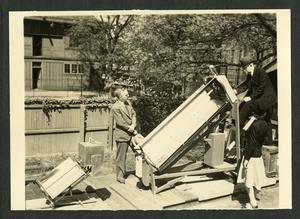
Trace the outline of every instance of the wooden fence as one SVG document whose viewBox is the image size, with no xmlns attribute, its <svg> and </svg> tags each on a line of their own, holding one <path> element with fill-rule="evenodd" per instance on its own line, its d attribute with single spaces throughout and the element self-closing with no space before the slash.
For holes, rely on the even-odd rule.
<svg viewBox="0 0 300 219">
<path fill-rule="evenodd" d="M 25 134 L 26 156 L 48 155 L 57 153 L 78 152 L 78 146 L 81 141 L 88 140 L 90 136 L 95 140 L 103 143 L 107 149 L 112 149 L 113 145 L 113 121 L 110 109 L 107 107 L 100 107 L 96 109 L 90 109 L 85 105 L 73 105 L 66 109 L 60 109 L 60 111 L 55 111 L 49 112 L 49 117 L 43 112 L 42 105 L 27 105 L 25 108 Z"/>
</svg>

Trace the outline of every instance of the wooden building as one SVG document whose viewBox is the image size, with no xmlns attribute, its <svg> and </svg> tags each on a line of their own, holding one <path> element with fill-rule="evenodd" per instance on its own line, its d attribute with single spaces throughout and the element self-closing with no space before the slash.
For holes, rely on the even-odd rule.
<svg viewBox="0 0 300 219">
<path fill-rule="evenodd" d="M 79 57 L 78 50 L 71 40 L 67 33 L 68 29 L 76 22 L 76 17 L 36 17 L 24 17 L 24 23 L 25 69 L 25 89 L 28 90 L 34 89 L 51 90 L 80 90 L 83 85 L 87 85 L 87 77 L 89 69 L 85 69 L 84 66 Z"/>
</svg>

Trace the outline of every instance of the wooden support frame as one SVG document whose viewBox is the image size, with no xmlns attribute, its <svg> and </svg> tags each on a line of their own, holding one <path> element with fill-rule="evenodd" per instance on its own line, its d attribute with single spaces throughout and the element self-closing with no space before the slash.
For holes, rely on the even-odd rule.
<svg viewBox="0 0 300 219">
<path fill-rule="evenodd" d="M 39 180 L 36 180 L 37 185 L 39 186 L 41 190 L 44 194 L 46 198 L 49 202 L 51 207 L 54 208 L 56 207 L 56 203 L 63 198 L 66 194 L 70 193 L 71 197 L 73 195 L 72 191 L 74 188 L 76 186 L 85 179 L 89 176 L 89 173 L 86 173 L 78 179 L 73 183 L 64 191 L 58 196 L 54 198 L 51 198 L 47 191 L 45 190 Z"/>
<path fill-rule="evenodd" d="M 152 172 L 151 175 L 151 189 L 153 194 L 156 194 L 161 192 L 167 189 L 174 187 L 175 184 L 183 179 L 188 176 L 206 175 L 207 174 L 222 172 L 228 172 L 233 171 L 236 169 L 236 165 L 231 165 L 231 166 L 220 168 L 210 168 L 198 170 L 189 171 L 185 172 L 169 173 L 164 174 L 160 175 L 156 175 L 156 174 Z M 172 179 L 165 184 L 159 187 L 157 186 L 156 181 L 156 180 L 160 180 L 163 179 Z"/>
<path fill-rule="evenodd" d="M 174 172 L 175 173 L 166 173 L 168 172 L 161 173 L 157 172 L 157 170 L 149 165 L 147 169 L 150 173 L 144 175 L 149 176 L 152 193 L 156 194 L 173 187 L 184 178 L 188 176 L 206 175 L 207 174 L 223 172 L 231 172 L 236 170 L 239 164 L 241 158 L 240 149 L 240 136 L 239 113 L 239 99 L 233 105 L 232 111 L 233 113 L 233 119 L 235 120 L 236 136 L 235 134 L 236 148 L 236 164 L 229 164 L 219 167 L 213 167 L 202 169 L 197 168 L 194 170 Z M 221 113 L 218 120 L 211 124 L 210 123 L 210 128 L 212 128 L 216 126 L 229 115 L 227 114 L 223 114 L 226 106 L 217 113 Z M 168 182 L 161 186 L 156 185 L 157 180 L 169 180 Z M 212 129 L 208 129 L 203 133 L 202 132 L 201 137 L 202 137 L 210 133 L 208 132 Z M 189 164 L 184 168 L 188 169 Z M 185 153 L 189 150 L 186 150 Z M 170 167 L 170 164 L 167 166 Z M 178 161 L 178 159 L 175 160 Z"/>
</svg>

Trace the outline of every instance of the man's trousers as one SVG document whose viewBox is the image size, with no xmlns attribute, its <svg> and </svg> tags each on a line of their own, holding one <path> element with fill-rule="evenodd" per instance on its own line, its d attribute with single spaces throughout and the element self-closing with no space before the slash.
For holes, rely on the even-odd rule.
<svg viewBox="0 0 300 219">
<path fill-rule="evenodd" d="M 130 142 L 116 142 L 117 144 L 116 162 L 116 175 L 117 179 L 124 179 L 126 171 L 126 160 L 128 148 Z"/>
</svg>

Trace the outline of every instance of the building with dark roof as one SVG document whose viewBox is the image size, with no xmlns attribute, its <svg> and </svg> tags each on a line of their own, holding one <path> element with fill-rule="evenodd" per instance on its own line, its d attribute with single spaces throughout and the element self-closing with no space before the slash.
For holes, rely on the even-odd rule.
<svg viewBox="0 0 300 219">
<path fill-rule="evenodd" d="M 68 30 L 72 24 L 76 23 L 76 17 L 44 17 L 37 16 L 33 17 L 24 17 L 24 47 L 25 53 L 25 89 L 28 90 L 34 89 L 51 90 L 80 90 L 83 86 L 87 86 L 88 81 L 89 69 L 85 68 L 82 61 L 79 57 L 78 49 L 68 35 Z"/>
</svg>

